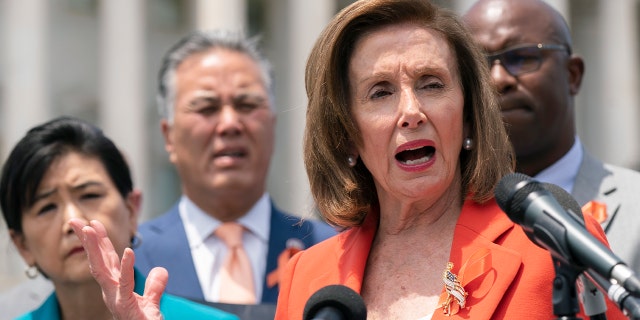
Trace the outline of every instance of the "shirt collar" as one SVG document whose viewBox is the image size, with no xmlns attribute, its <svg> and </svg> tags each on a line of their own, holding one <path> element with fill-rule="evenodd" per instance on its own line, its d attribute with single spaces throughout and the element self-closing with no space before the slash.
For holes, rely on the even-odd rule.
<svg viewBox="0 0 640 320">
<path fill-rule="evenodd" d="M 571 194 L 578 173 L 583 156 L 583 148 L 580 140 L 576 135 L 572 148 L 561 158 L 553 164 L 540 172 L 533 178 L 539 181 L 558 185 Z"/>
<path fill-rule="evenodd" d="M 182 195 L 179 204 L 179 213 L 185 227 L 189 244 L 192 248 L 201 244 L 217 229 L 221 222 L 205 212 L 189 199 L 186 195 Z M 263 241 L 267 242 L 269 237 L 270 227 L 271 205 L 268 193 L 264 193 L 263 195 L 246 214 L 237 220 L 238 222 Z"/>
<path fill-rule="evenodd" d="M 265 193 L 249 211 L 249 212 L 236 221 L 241 224 L 262 240 L 262 241 L 267 242 L 269 237 L 271 213 L 271 202 L 268 193 Z"/>
</svg>

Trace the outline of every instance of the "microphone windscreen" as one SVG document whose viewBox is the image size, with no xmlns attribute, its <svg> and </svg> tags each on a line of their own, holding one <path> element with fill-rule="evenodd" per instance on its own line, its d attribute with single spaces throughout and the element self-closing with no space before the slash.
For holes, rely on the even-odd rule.
<svg viewBox="0 0 640 320">
<path fill-rule="evenodd" d="M 527 180 L 529 177 L 519 173 L 511 173 L 503 176 L 497 185 L 494 191 L 495 198 L 497 203 L 503 211 L 507 212 L 510 208 L 510 202 L 514 192 L 517 188 L 518 183 Z"/>
<path fill-rule="evenodd" d="M 565 190 L 559 186 L 551 183 L 543 183 L 544 188 L 548 190 L 561 206 L 575 218 L 580 224 L 584 226 L 584 219 L 581 208 L 576 199 L 570 194 Z"/>
<path fill-rule="evenodd" d="M 523 204 L 527 199 L 528 196 L 533 193 L 544 189 L 539 182 L 524 174 L 520 173 L 512 173 L 504 176 L 499 182 L 494 192 L 497 204 L 509 217 L 513 221 L 519 224 L 523 222 L 525 213 L 527 208 Z"/>
<path fill-rule="evenodd" d="M 325 308 L 334 308 L 339 310 L 344 315 L 344 319 L 362 320 L 366 320 L 366 307 L 363 299 L 360 295 L 350 288 L 343 285 L 330 285 L 320 289 L 311 296 L 307 302 L 304 309 L 303 320 L 312 319 L 320 311 Z"/>
</svg>

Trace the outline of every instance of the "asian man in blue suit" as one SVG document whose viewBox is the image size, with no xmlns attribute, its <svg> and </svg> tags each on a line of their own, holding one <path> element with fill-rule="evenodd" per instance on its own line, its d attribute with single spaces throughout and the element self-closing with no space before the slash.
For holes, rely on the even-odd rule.
<svg viewBox="0 0 640 320">
<path fill-rule="evenodd" d="M 172 294 L 202 301 L 247 304 L 275 304 L 278 294 L 277 276 L 278 257 L 295 253 L 335 234 L 335 230 L 325 223 L 311 219 L 304 219 L 279 211 L 266 191 L 266 179 L 274 145 L 276 115 L 273 99 L 270 65 L 258 50 L 255 41 L 240 34 L 224 31 L 199 31 L 190 34 L 177 43 L 165 56 L 159 75 L 158 103 L 162 114 L 161 127 L 170 161 L 174 164 L 181 180 L 182 196 L 170 210 L 161 216 L 141 225 L 142 244 L 135 249 L 137 267 L 146 274 L 154 267 L 161 266 L 169 271 L 169 279 L 166 291 Z M 251 264 L 254 300 L 228 300 L 221 297 L 227 289 L 221 285 L 222 262 L 228 249 L 216 232 L 221 225 L 234 221 L 242 227 L 242 242 Z"/>
</svg>

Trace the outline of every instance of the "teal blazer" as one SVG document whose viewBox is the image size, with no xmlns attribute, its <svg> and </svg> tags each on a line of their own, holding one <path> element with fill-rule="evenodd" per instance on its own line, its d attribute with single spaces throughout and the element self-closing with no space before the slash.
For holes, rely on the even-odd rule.
<svg viewBox="0 0 640 320">
<path fill-rule="evenodd" d="M 226 320 L 239 320 L 236 316 L 208 306 L 193 302 L 189 300 L 168 294 L 164 294 L 160 302 L 160 310 L 163 315 L 165 320 L 179 319 Z M 55 292 L 53 292 L 38 309 L 18 317 L 17 320 L 60 320 L 60 309 Z M 134 291 L 142 296 L 144 290 L 144 285 L 146 278 L 137 270 L 135 270 L 135 286 Z"/>
</svg>

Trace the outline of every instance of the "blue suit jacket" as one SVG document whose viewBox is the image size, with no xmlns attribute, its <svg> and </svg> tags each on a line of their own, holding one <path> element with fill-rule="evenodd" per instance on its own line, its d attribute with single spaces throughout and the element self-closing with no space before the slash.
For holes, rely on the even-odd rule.
<svg viewBox="0 0 640 320">
<path fill-rule="evenodd" d="M 145 275 L 154 267 L 160 266 L 168 269 L 169 277 L 166 292 L 175 295 L 204 302 L 203 292 L 198 280 L 185 231 L 184 226 L 179 214 L 178 206 L 176 203 L 169 211 L 157 218 L 142 224 L 139 229 L 143 240 L 141 246 L 135 249 L 136 257 L 135 265 Z M 323 222 L 310 220 L 302 220 L 298 217 L 286 214 L 276 208 L 272 202 L 271 209 L 271 221 L 265 277 L 263 285 L 262 303 L 276 303 L 278 295 L 278 286 L 269 288 L 266 283 L 266 275 L 277 268 L 277 259 L 280 253 L 285 250 L 287 239 L 298 238 L 307 248 L 319 242 L 336 234 L 335 230 Z"/>
</svg>

